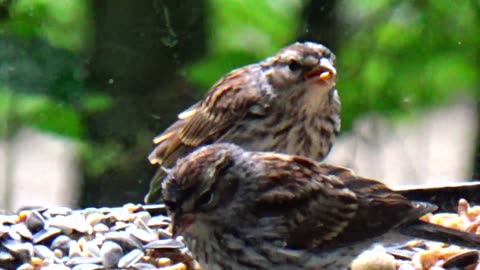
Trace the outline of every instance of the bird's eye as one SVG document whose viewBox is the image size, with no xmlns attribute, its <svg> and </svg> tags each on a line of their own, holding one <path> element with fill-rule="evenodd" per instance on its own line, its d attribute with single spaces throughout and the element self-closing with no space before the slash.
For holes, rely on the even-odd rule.
<svg viewBox="0 0 480 270">
<path fill-rule="evenodd" d="M 300 63 L 296 62 L 298 61 L 292 60 L 291 60 L 288 66 L 291 71 L 297 71 L 301 69 L 301 67 Z"/>
<path fill-rule="evenodd" d="M 214 201 L 215 197 L 214 193 L 212 192 L 208 192 L 200 196 L 200 197 L 197 201 L 197 207 L 202 207 L 208 206 Z"/>
</svg>

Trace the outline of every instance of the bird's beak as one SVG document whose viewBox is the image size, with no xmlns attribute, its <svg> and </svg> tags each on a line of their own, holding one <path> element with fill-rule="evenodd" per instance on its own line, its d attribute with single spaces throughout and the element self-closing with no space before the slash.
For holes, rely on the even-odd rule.
<svg viewBox="0 0 480 270">
<path fill-rule="evenodd" d="M 188 214 L 175 213 L 174 217 L 172 221 L 173 222 L 173 226 L 172 233 L 173 237 L 176 237 L 180 235 L 188 229 L 188 228 L 195 220 L 196 219 L 194 215 Z"/>
<path fill-rule="evenodd" d="M 320 60 L 319 67 L 309 72 L 305 75 L 305 79 L 307 80 L 312 79 L 317 79 L 321 81 L 328 81 L 334 79 L 335 79 L 337 73 L 335 68 L 328 58 L 321 58 Z"/>
</svg>

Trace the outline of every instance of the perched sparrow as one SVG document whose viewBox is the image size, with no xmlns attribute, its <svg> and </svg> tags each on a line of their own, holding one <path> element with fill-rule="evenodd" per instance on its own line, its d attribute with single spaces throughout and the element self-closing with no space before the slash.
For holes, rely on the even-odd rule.
<svg viewBox="0 0 480 270">
<path fill-rule="evenodd" d="M 355 257 L 374 243 L 395 239 L 405 240 L 404 233 L 433 239 L 440 231 L 441 240 L 464 240 L 473 245 L 480 245 L 480 239 L 474 236 L 470 242 L 470 234 L 422 222 L 418 218 L 434 210 L 435 206 L 431 204 L 411 201 L 379 182 L 356 176 L 348 169 L 317 163 L 305 157 L 265 152 L 249 152 L 231 144 L 222 143 L 203 147 L 183 158 L 169 171 L 162 185 L 163 197 L 173 224 L 173 235 L 183 235 L 190 250 L 204 269 L 345 269 Z M 419 231 L 426 234 L 415 234 Z"/>
<path fill-rule="evenodd" d="M 150 163 L 168 167 L 173 166 L 178 158 L 186 155 L 200 146 L 220 142 L 231 142 L 251 151 L 271 151 L 305 156 L 320 161 L 327 155 L 340 128 L 340 101 L 335 87 L 336 81 L 335 56 L 327 47 L 311 42 L 294 44 L 281 50 L 275 55 L 260 62 L 232 71 L 214 85 L 203 99 L 179 115 L 177 121 L 153 140 L 157 145 L 149 157 Z M 165 173 L 160 169 L 151 181 L 150 190 L 144 200 L 148 203 L 157 201 L 161 195 L 161 182 Z"/>
</svg>

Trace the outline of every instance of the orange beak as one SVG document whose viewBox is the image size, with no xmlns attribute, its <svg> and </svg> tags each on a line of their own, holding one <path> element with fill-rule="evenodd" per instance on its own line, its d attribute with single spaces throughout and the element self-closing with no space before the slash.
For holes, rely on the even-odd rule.
<svg viewBox="0 0 480 270">
<path fill-rule="evenodd" d="M 323 81 L 330 80 L 336 77 L 336 70 L 335 68 L 330 61 L 326 58 L 321 58 L 320 60 L 319 67 L 309 72 L 305 75 L 305 79 L 308 80 L 314 78 L 316 78 Z"/>
</svg>

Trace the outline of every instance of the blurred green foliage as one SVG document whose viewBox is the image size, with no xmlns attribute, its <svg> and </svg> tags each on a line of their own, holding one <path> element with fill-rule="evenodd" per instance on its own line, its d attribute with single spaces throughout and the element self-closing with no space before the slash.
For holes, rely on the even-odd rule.
<svg viewBox="0 0 480 270">
<path fill-rule="evenodd" d="M 447 102 L 455 98 L 463 97 L 480 98 L 479 78 L 480 64 L 480 1 L 451 1 L 447 0 L 405 1 L 389 0 L 367 1 L 344 0 L 339 7 L 339 17 L 347 30 L 342 33 L 341 42 L 342 46 L 337 50 L 340 75 L 339 88 L 342 92 L 343 114 L 344 122 L 348 127 L 356 115 L 375 109 L 384 115 L 403 116 L 418 109 Z"/>
<path fill-rule="evenodd" d="M 5 1 L 2 1 L 9 4 L 8 10 L 10 18 L 0 25 L 0 33 L 14 33 L 26 38 L 39 37 L 45 38 L 52 46 L 64 48 L 73 51 L 79 51 L 84 48 L 89 39 L 92 34 L 92 19 L 89 6 L 89 1 L 85 0 L 60 1 L 42 0 L 25 0 Z"/>
<path fill-rule="evenodd" d="M 19 127 L 23 125 L 29 125 L 47 131 L 74 138 L 80 138 L 84 136 L 84 127 L 82 122 L 83 114 L 104 109 L 110 105 L 111 99 L 102 93 L 94 92 L 86 86 L 87 75 L 82 57 L 83 51 L 88 45 L 92 32 L 90 12 L 87 0 L 65 1 L 33 0 L 2 1 L 0 5 L 8 5 L 8 18 L 3 18 L 0 22 L 0 109 L 0 120 L 5 123 L 0 132 L 0 136 L 9 136 Z"/>
<path fill-rule="evenodd" d="M 209 0 L 208 33 L 207 41 L 208 49 L 208 54 L 200 61 L 186 68 L 187 78 L 202 88 L 207 89 L 217 80 L 232 69 L 257 61 L 277 51 L 285 45 L 294 41 L 299 29 L 302 9 L 308 1 L 296 0 L 246 0 L 242 1 L 236 0 L 229 1 L 217 0 Z"/>
</svg>

